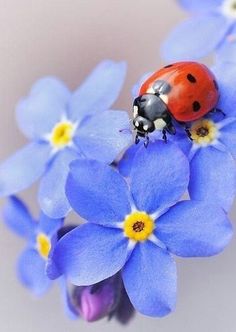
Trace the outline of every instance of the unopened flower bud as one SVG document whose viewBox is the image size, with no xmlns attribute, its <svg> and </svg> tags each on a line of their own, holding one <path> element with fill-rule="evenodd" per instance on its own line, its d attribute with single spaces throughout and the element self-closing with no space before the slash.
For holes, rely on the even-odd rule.
<svg viewBox="0 0 236 332">
<path fill-rule="evenodd" d="M 118 294 L 117 290 L 121 287 L 119 286 L 112 277 L 106 280 L 97 284 L 91 286 L 81 287 L 76 288 L 74 295 L 74 297 L 77 303 L 77 308 L 81 317 L 90 322 L 96 321 L 108 315 L 113 311 L 116 304 Z"/>
</svg>

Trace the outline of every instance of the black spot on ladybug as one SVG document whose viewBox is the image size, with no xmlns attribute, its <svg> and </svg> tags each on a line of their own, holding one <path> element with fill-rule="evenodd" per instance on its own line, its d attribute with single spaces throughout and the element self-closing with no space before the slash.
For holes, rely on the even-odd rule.
<svg viewBox="0 0 236 332">
<path fill-rule="evenodd" d="M 173 66 L 173 64 L 169 64 L 169 65 L 164 66 L 164 68 L 169 68 Z"/>
<path fill-rule="evenodd" d="M 196 79 L 190 72 L 187 76 L 188 81 L 192 83 L 196 83 L 197 80 Z"/>
<path fill-rule="evenodd" d="M 163 80 L 158 80 L 154 82 L 152 87 L 155 92 L 155 94 L 167 94 L 171 91 L 171 87 L 170 84 Z"/>
<path fill-rule="evenodd" d="M 200 110 L 201 106 L 199 102 L 198 101 L 194 101 L 192 105 L 193 109 L 194 112 L 198 112 Z"/>
<path fill-rule="evenodd" d="M 217 84 L 216 80 L 213 80 L 214 85 L 216 90 L 219 90 L 218 84 Z"/>
</svg>

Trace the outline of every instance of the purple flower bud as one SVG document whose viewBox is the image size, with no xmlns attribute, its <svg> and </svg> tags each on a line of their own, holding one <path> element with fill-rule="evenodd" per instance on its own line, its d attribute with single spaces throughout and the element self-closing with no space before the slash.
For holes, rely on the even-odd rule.
<svg viewBox="0 0 236 332">
<path fill-rule="evenodd" d="M 119 274 L 114 276 L 94 285 L 81 287 L 75 287 L 73 294 L 73 301 L 74 305 L 80 316 L 84 319 L 89 322 L 93 322 L 105 317 L 108 317 L 108 319 L 116 318 L 120 323 L 124 324 L 128 323 L 133 316 L 135 311 L 130 301 L 124 288 L 123 283 Z"/>
<path fill-rule="evenodd" d="M 87 321 L 92 322 L 100 319 L 106 316 L 111 311 L 115 301 L 115 294 L 114 289 L 111 284 L 104 284 L 98 291 L 94 292 L 92 291 L 93 287 L 86 287 L 81 291 L 80 298 L 79 314 Z"/>
<path fill-rule="evenodd" d="M 96 321 L 102 318 L 111 314 L 116 306 L 117 301 L 120 297 L 120 281 L 117 277 L 113 277 L 91 286 L 81 287 L 77 287 L 74 292 L 74 301 L 76 304 L 77 309 L 81 317 L 90 322 Z"/>
</svg>

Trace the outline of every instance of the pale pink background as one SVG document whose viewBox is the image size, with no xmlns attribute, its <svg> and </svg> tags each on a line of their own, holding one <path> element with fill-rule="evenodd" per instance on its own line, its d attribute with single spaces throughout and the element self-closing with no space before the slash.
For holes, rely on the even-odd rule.
<svg viewBox="0 0 236 332">
<path fill-rule="evenodd" d="M 115 60 L 127 60 L 129 70 L 125 87 L 116 106 L 127 109 L 131 106 L 130 88 L 143 72 L 157 69 L 162 63 L 159 56 L 159 46 L 169 30 L 185 16 L 173 0 L 27 0 L 0 0 L 0 160 L 5 158 L 27 141 L 17 128 L 14 118 L 14 105 L 21 96 L 26 94 L 33 82 L 40 77 L 48 74 L 60 77 L 73 89 L 80 83 L 94 65 L 104 58 L 111 58 Z M 164 319 L 151 319 L 140 315 L 127 327 L 125 331 L 192 332 L 235 332 L 236 288 L 236 244 L 235 240 L 222 255 L 210 259 L 178 260 L 179 287 L 177 309 L 175 313 Z M 0 332 L 103 331 L 120 331 L 121 327 L 114 322 L 109 324 L 105 321 L 89 325 L 79 321 L 71 322 L 63 314 L 57 286 L 48 295 L 37 301 L 17 282 L 14 272 L 15 259 L 25 243 L 8 232 L 0 222 Z M 21 196 L 30 201 L 36 212 L 35 196 L 36 190 L 34 188 Z"/>
</svg>

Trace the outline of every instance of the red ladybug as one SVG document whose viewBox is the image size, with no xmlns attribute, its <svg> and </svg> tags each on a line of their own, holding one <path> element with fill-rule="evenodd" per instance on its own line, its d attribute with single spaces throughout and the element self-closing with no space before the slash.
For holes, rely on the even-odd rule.
<svg viewBox="0 0 236 332">
<path fill-rule="evenodd" d="M 139 95 L 134 101 L 133 106 L 134 118 L 133 123 L 137 132 L 135 143 L 139 143 L 139 137 L 146 137 L 145 146 L 147 146 L 149 140 L 148 133 L 158 130 L 162 130 L 163 134 L 163 138 L 166 142 L 166 131 L 173 136 L 176 132 L 172 120 L 182 123 L 190 122 L 199 119 L 211 111 L 215 110 L 216 105 L 219 99 L 219 95 L 218 86 L 214 75 L 205 65 L 195 62 L 179 62 L 165 66 L 153 74 L 144 82 L 140 89 Z M 186 131 L 189 136 L 191 135 L 186 126 Z"/>
</svg>

